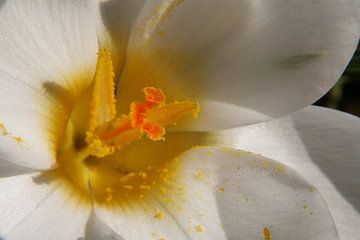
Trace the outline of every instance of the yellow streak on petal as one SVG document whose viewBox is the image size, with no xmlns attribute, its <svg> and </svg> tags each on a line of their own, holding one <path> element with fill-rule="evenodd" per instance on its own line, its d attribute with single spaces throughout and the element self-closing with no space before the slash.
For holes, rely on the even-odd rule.
<svg viewBox="0 0 360 240">
<path fill-rule="evenodd" d="M 100 48 L 98 54 L 98 60 L 95 73 L 94 84 L 93 96 L 91 104 L 91 116 L 89 130 L 94 131 L 98 126 L 102 124 L 110 121 L 114 119 L 116 114 L 115 97 L 114 88 L 115 90 L 114 79 L 114 74 L 112 62 L 110 52 L 105 48 Z"/>
</svg>

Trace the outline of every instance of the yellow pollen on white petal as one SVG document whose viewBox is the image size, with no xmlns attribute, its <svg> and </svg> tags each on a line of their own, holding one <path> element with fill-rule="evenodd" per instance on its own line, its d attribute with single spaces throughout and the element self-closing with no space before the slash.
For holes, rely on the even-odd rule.
<svg viewBox="0 0 360 240">
<path fill-rule="evenodd" d="M 13 141 L 15 141 L 17 143 L 21 144 L 26 145 L 26 142 L 23 140 L 24 139 L 18 136 L 14 136 L 11 132 L 8 131 L 3 123 L 0 123 L 0 127 L 1 135 L 4 136 L 11 137 Z"/>
<path fill-rule="evenodd" d="M 133 200 L 147 202 L 151 197 L 153 193 L 157 193 L 162 200 L 179 209 L 182 207 L 174 203 L 178 200 L 182 202 L 185 197 L 185 187 L 178 185 L 174 180 L 179 168 L 179 164 L 175 157 L 193 146 L 204 138 L 199 135 L 191 136 L 191 141 L 185 140 L 179 134 L 167 133 L 167 127 L 178 124 L 187 119 L 196 119 L 200 108 L 198 103 L 187 99 L 176 99 L 169 95 L 163 90 L 154 86 L 143 87 L 137 90 L 144 95 L 138 95 L 130 103 L 127 110 L 120 109 L 116 110 L 114 74 L 110 52 L 104 48 L 100 48 L 98 55 L 98 60 L 93 81 L 83 94 L 76 101 L 69 114 L 65 132 L 60 142 L 57 153 L 60 170 L 69 181 L 84 193 L 89 195 L 90 200 L 105 206 L 117 206 L 121 208 Z M 154 214 L 155 219 L 161 220 L 164 215 L 159 211 Z M 202 179 L 203 177 L 200 173 L 197 178 Z"/>
</svg>

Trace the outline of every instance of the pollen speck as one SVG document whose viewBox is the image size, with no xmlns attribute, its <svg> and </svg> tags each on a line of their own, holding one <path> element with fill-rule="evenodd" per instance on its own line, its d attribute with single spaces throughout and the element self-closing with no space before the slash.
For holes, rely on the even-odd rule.
<svg viewBox="0 0 360 240">
<path fill-rule="evenodd" d="M 201 171 L 199 171 L 195 173 L 195 176 L 197 180 L 204 180 L 205 176 L 203 172 Z"/>
<path fill-rule="evenodd" d="M 25 142 L 21 137 L 17 136 L 13 136 L 12 133 L 11 133 L 8 131 L 3 123 L 0 123 L 0 127 L 1 133 L 3 136 L 8 136 L 12 137 L 12 139 L 16 142 L 21 144 L 25 144 Z"/>
<path fill-rule="evenodd" d="M 275 174 L 280 175 L 284 174 L 285 170 L 285 166 L 283 164 L 279 163 L 278 162 L 274 168 Z"/>
<path fill-rule="evenodd" d="M 269 160 L 265 160 L 261 163 L 263 164 L 263 168 L 265 168 L 265 169 L 269 167 L 270 165 L 270 161 Z"/>
<path fill-rule="evenodd" d="M 14 140 L 19 143 L 23 141 L 21 137 L 13 137 Z"/>
<path fill-rule="evenodd" d="M 133 172 L 131 173 L 130 173 L 127 175 L 121 178 L 120 177 L 120 182 L 125 182 L 134 177 L 135 177 L 136 174 Z"/>
<path fill-rule="evenodd" d="M 271 240 L 271 235 L 270 231 L 266 226 L 263 230 L 264 240 Z"/>
<path fill-rule="evenodd" d="M 146 178 L 147 177 L 147 173 L 143 172 L 140 172 L 139 175 L 140 176 L 143 178 Z"/>
<path fill-rule="evenodd" d="M 135 188 L 133 186 L 129 185 L 125 185 L 123 186 L 125 189 L 132 190 Z"/>
<path fill-rule="evenodd" d="M 165 217 L 164 216 L 163 212 L 158 209 L 156 215 L 155 213 L 154 218 L 159 219 L 157 220 L 161 220 Z"/>
<path fill-rule="evenodd" d="M 243 194 L 243 197 L 246 202 L 250 201 L 249 200 L 248 196 L 245 194 Z"/>
<path fill-rule="evenodd" d="M 4 135 L 9 135 L 9 133 L 5 127 L 3 123 L 0 123 L 0 128 L 2 132 L 2 135 L 6 136 Z"/>
<path fill-rule="evenodd" d="M 197 225 L 199 226 L 196 226 L 196 230 L 199 234 L 200 233 L 204 231 L 203 227 L 201 225 Z"/>
</svg>

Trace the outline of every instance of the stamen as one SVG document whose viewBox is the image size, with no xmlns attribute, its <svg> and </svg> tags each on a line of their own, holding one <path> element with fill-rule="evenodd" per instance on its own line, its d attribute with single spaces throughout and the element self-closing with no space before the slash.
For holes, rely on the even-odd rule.
<svg viewBox="0 0 360 240">
<path fill-rule="evenodd" d="M 157 89 L 153 87 L 148 87 L 144 89 L 145 98 L 145 102 L 135 102 L 131 104 L 129 117 L 131 118 L 131 123 L 133 128 L 138 128 L 142 133 L 146 134 L 148 138 L 154 141 L 164 140 L 163 136 L 165 135 L 166 131 L 164 126 L 171 124 L 176 124 L 180 120 L 190 115 L 195 119 L 200 109 L 199 104 L 191 101 L 177 102 L 169 104 L 165 104 L 165 100 L 166 96 L 161 89 Z"/>
<path fill-rule="evenodd" d="M 115 107 L 114 84 L 114 76 L 112 63 L 109 51 L 106 49 L 100 49 L 98 55 L 98 59 L 94 83 L 93 98 L 91 104 L 91 115 L 89 127 L 86 137 L 86 141 L 88 145 L 88 152 L 95 157 L 102 158 L 113 153 L 116 149 L 120 149 L 126 145 L 141 138 L 145 134 L 150 140 L 155 141 L 164 140 L 164 136 L 166 132 L 165 125 L 174 124 L 186 117 L 191 116 L 195 119 L 200 108 L 199 104 L 191 101 L 176 102 L 168 104 L 165 103 L 166 97 L 163 91 L 154 87 L 147 87 L 143 89 L 145 101 L 141 102 L 133 102 L 130 106 L 130 113 L 119 118 L 115 119 L 116 112 Z"/>
<path fill-rule="evenodd" d="M 177 102 L 169 104 L 164 105 L 164 106 L 153 109 L 149 111 L 147 120 L 152 123 L 157 123 L 161 125 L 175 124 L 180 120 L 186 117 L 187 117 L 190 113 L 195 120 L 200 110 L 199 104 L 194 102 L 189 101 L 185 101 L 183 102 Z"/>
<path fill-rule="evenodd" d="M 93 131 L 99 126 L 114 119 L 116 114 L 115 97 L 114 88 L 115 90 L 114 81 L 114 75 L 112 62 L 110 52 L 105 48 L 101 48 L 98 53 L 98 58 L 95 75 L 94 82 L 94 87 L 93 96 L 91 104 L 91 116 L 89 130 Z"/>
</svg>

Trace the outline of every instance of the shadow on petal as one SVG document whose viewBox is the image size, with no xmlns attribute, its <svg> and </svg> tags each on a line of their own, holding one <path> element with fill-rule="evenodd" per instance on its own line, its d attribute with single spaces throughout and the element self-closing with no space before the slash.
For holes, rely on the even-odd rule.
<svg viewBox="0 0 360 240">
<path fill-rule="evenodd" d="M 26 174 L 29 173 L 36 172 L 36 170 L 31 169 L 23 167 L 7 161 L 3 160 L 0 159 L 0 178 L 4 178 L 9 177 Z"/>
<path fill-rule="evenodd" d="M 0 10 L 4 4 L 6 1 L 7 0 L 0 0 Z M 0 237 L 0 239 L 1 239 L 1 238 Z"/>
<path fill-rule="evenodd" d="M 300 118 L 293 118 L 294 126 L 298 133 L 303 143 L 312 162 L 317 165 L 341 194 L 359 213 L 360 211 L 360 191 L 359 193 L 360 180 L 359 176 L 360 170 L 359 150 L 360 140 L 360 130 L 359 119 L 339 112 L 333 112 L 331 116 L 325 116 L 329 114 L 323 110 L 322 114 L 317 115 L 313 114 L 306 117 L 311 117 L 311 121 L 304 121 Z M 313 124 L 319 122 L 322 124 Z M 335 117 L 337 113 L 339 116 Z"/>
<path fill-rule="evenodd" d="M 338 239 L 336 228 L 327 206 L 321 195 L 315 188 L 309 184 L 293 170 L 280 163 L 255 154 L 229 150 L 223 154 L 218 155 L 214 154 L 215 158 L 220 164 L 218 173 L 216 198 L 219 214 L 227 239 L 290 239 L 294 240 L 317 239 Z"/>
<path fill-rule="evenodd" d="M 121 72 L 125 61 L 125 53 L 129 36 L 133 25 L 140 10 L 145 2 L 145 1 L 124 0 L 124 1 L 109 0 L 101 2 L 99 7 L 102 20 L 106 32 L 105 36 L 109 35 L 110 39 L 106 39 L 106 41 L 110 41 L 110 43 L 104 43 L 109 44 L 111 49 L 114 68 L 116 76 Z"/>
<path fill-rule="evenodd" d="M 47 171 L 41 172 L 37 175 L 33 177 L 32 178 L 33 182 L 39 185 L 45 184 L 49 184 L 59 179 L 60 178 L 59 174 L 57 170 L 53 170 L 51 171 Z"/>
</svg>

